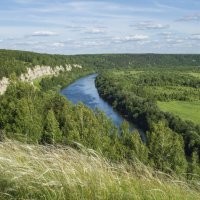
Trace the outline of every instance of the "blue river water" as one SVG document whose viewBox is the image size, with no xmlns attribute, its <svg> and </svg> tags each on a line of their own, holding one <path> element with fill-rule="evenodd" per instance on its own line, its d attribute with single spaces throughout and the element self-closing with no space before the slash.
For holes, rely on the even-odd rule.
<svg viewBox="0 0 200 200">
<path fill-rule="evenodd" d="M 113 122 L 118 128 L 124 120 L 125 120 L 122 115 L 121 115 L 116 111 L 105 101 L 99 96 L 97 89 L 95 85 L 95 79 L 97 75 L 98 74 L 94 74 L 81 78 L 70 85 L 61 91 L 61 94 L 65 96 L 76 105 L 79 102 L 81 102 L 90 108 L 94 110 L 96 108 L 97 108 L 103 111 Z M 136 126 L 130 122 L 128 122 L 129 124 L 130 130 L 132 130 L 136 128 Z M 143 134 L 141 134 L 142 138 L 143 138 Z M 141 133 L 141 129 L 139 132 Z"/>
</svg>

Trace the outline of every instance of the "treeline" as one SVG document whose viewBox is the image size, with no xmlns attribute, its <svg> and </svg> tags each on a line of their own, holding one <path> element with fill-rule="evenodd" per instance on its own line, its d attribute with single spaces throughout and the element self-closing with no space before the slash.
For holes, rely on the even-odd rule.
<svg viewBox="0 0 200 200">
<path fill-rule="evenodd" d="M 136 71 L 132 75 L 133 71 L 129 70 L 124 70 L 124 73 L 120 74 L 121 72 L 115 70 L 114 76 L 112 77 L 113 81 L 118 82 L 136 95 L 140 97 L 151 99 L 157 101 L 157 100 L 162 101 L 178 100 L 182 101 L 186 101 L 199 100 L 200 98 L 200 79 L 192 75 L 186 71 L 182 72 L 180 71 L 164 70 L 160 71 L 160 69 L 151 69 L 153 70 Z"/>
<path fill-rule="evenodd" d="M 138 95 L 143 97 L 150 98 L 155 100 L 164 101 L 176 100 L 185 101 L 199 100 L 200 98 L 200 79 L 186 72 L 175 71 L 171 72 L 171 70 L 162 72 L 155 70 L 150 71 L 152 72 L 145 72 L 140 74 L 136 80 L 131 84 L 135 84 L 135 90 L 133 89 L 134 92 Z M 141 90 L 140 92 L 138 89 L 139 87 Z"/>
<path fill-rule="evenodd" d="M 189 74 L 185 73 L 185 74 L 178 72 L 162 72 L 150 71 L 147 73 L 141 73 L 138 78 L 136 82 L 137 85 L 140 85 L 145 86 L 143 85 L 150 86 L 185 86 L 189 87 L 200 88 L 200 79 Z"/>
<path fill-rule="evenodd" d="M 4 76 L 8 77 L 12 74 L 14 73 L 18 76 L 21 74 L 26 72 L 28 68 L 32 68 L 37 65 L 42 65 L 49 66 L 53 68 L 61 65 L 63 66 L 67 64 L 72 64 L 70 65 L 77 64 L 82 65 L 87 68 L 89 65 L 92 69 L 94 67 L 93 66 L 81 59 L 77 59 L 76 57 L 72 56 L 58 55 L 42 54 L 31 52 L 20 51 L 10 50 L 0 50 L 0 78 L 4 77 Z"/>
<path fill-rule="evenodd" d="M 91 55 L 75 55 L 71 56 L 63 55 L 58 55 L 42 54 L 31 52 L 20 51 L 10 50 L 0 50 L 0 79 L 4 76 L 8 77 L 10 74 L 14 73 L 17 75 L 26 72 L 27 67 L 32 67 L 36 65 L 48 65 L 54 67 L 59 65 L 72 64 L 78 64 L 82 65 L 86 67 L 90 67 L 103 69 L 114 68 L 160 68 L 172 68 L 170 69 L 182 68 L 195 71 L 199 70 L 200 62 L 200 55 L 196 55 L 170 54 L 113 54 Z"/>
<path fill-rule="evenodd" d="M 155 100 L 156 101 L 167 101 L 174 100 L 185 101 L 189 101 L 200 100 L 200 79 L 191 75 L 187 73 L 181 73 L 180 71 L 176 72 L 157 72 L 154 71 L 150 72 L 146 73 L 148 72 L 141 73 L 136 81 L 131 84 L 135 84 L 135 91 L 134 89 L 132 90 L 136 95 L 141 96 L 145 98 L 150 98 Z"/>
<path fill-rule="evenodd" d="M 189 54 L 191 55 L 183 54 L 112 54 L 108 55 L 103 55 L 102 57 L 110 61 L 110 63 L 115 63 L 119 68 L 123 67 L 130 67 L 143 68 L 141 67 L 148 68 L 155 67 L 162 68 L 171 67 L 169 68 L 184 67 L 191 67 L 200 66 L 200 55 L 196 54 Z"/>
<path fill-rule="evenodd" d="M 184 142 L 184 146 L 185 154 L 189 161 L 192 157 L 192 155 L 196 152 L 197 155 L 200 155 L 200 125 L 196 125 L 189 121 L 184 121 L 177 116 L 175 116 L 169 113 L 165 113 L 160 110 L 157 105 L 156 102 L 148 98 L 144 98 L 137 95 L 123 87 L 123 83 L 119 82 L 114 79 L 114 74 L 106 72 L 97 77 L 96 81 L 96 85 L 98 89 L 100 95 L 111 104 L 112 104 L 114 108 L 121 112 L 127 118 L 135 123 L 141 128 L 146 131 L 152 130 L 153 124 L 162 121 L 173 131 L 179 134 L 183 138 Z"/>
</svg>

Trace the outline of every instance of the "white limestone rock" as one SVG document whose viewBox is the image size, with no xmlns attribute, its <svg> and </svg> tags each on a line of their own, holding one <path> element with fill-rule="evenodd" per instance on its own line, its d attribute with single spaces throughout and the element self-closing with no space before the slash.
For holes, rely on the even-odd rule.
<svg viewBox="0 0 200 200">
<path fill-rule="evenodd" d="M 53 68 L 49 66 L 44 66 L 36 65 L 33 69 L 29 68 L 27 69 L 27 73 L 23 74 L 21 74 L 19 78 L 20 78 L 21 81 L 32 82 L 36 79 L 45 76 L 50 76 L 55 75 L 55 76 L 59 75 L 59 73 L 67 71 L 69 72 L 72 71 L 72 68 L 78 68 L 82 69 L 82 66 L 77 64 L 69 65 L 71 64 L 66 64 L 65 66 L 59 65 L 61 66 L 55 66 L 57 67 Z M 6 90 L 8 85 L 9 85 L 9 79 L 5 77 L 4 76 L 2 80 L 0 80 L 0 95 L 4 94 Z"/>
<path fill-rule="evenodd" d="M 4 94 L 9 84 L 9 79 L 5 77 L 3 77 L 1 81 L 0 79 L 0 95 Z"/>
</svg>

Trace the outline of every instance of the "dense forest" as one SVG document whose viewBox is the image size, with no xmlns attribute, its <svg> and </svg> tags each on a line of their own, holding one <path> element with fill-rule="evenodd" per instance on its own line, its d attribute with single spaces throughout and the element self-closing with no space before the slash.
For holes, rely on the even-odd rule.
<svg viewBox="0 0 200 200">
<path fill-rule="evenodd" d="M 188 166 L 184 155 L 183 146 L 183 142 L 180 136 L 167 127 L 165 123 L 153 123 L 151 130 L 149 130 L 147 134 L 148 148 L 143 143 L 138 132 L 130 133 L 127 122 L 124 122 L 121 126 L 120 136 L 118 131 L 111 122 L 103 113 L 98 110 L 94 113 L 82 104 L 73 105 L 55 91 L 45 89 L 46 92 L 36 89 L 27 83 L 19 82 L 13 80 L 5 94 L 0 101 L 1 106 L 0 113 L 0 125 L 2 129 L 3 137 L 13 138 L 28 143 L 53 144 L 58 144 L 73 145 L 74 141 L 80 143 L 87 147 L 103 153 L 103 155 L 114 161 L 121 161 L 125 160 L 131 163 L 136 158 L 148 165 L 149 164 L 157 169 L 170 173 L 185 173 L 192 166 Z M 166 137 L 166 144 L 160 150 L 160 142 Z M 168 158 L 164 157 L 167 152 Z"/>
<path fill-rule="evenodd" d="M 126 121 L 121 125 L 120 138 L 118 129 L 113 124 L 101 111 L 97 110 L 94 112 L 82 104 L 74 105 L 68 101 L 62 96 L 55 91 L 46 89 L 46 87 L 40 90 L 27 83 L 19 82 L 13 79 L 5 94 L 1 97 L 0 102 L 1 106 L 0 110 L 0 114 L 1 137 L 12 138 L 26 143 L 47 144 L 60 144 L 74 146 L 76 141 L 87 147 L 103 153 L 103 155 L 114 161 L 121 161 L 125 160 L 128 162 L 132 162 L 137 157 L 145 162 L 147 158 L 147 151 L 145 145 L 143 144 L 138 132 L 131 134 L 129 130 L 128 124 Z"/>
<path fill-rule="evenodd" d="M 134 163 L 139 160 L 144 165 L 171 175 L 179 176 L 187 180 L 199 180 L 200 170 L 200 123 L 185 120 L 181 117 L 170 112 L 165 112 L 159 107 L 158 103 L 175 101 L 180 102 L 190 102 L 191 104 L 200 101 L 200 78 L 199 74 L 200 59 L 200 55 L 163 55 L 153 54 L 91 55 L 79 55 L 73 56 L 41 54 L 30 52 L 0 50 L 0 78 L 5 76 L 10 78 L 10 83 L 4 95 L 0 96 L 0 140 L 5 141 L 8 139 L 16 140 L 26 144 L 42 145 L 43 146 L 54 145 L 55 147 L 64 146 L 69 146 L 75 149 L 79 149 L 79 143 L 87 148 L 93 149 L 104 157 L 110 162 L 119 164 L 124 162 L 129 166 L 134 166 Z M 144 131 L 146 136 L 145 141 L 142 141 L 139 132 L 135 129 L 132 133 L 126 121 L 122 123 L 119 129 L 115 127 L 113 123 L 104 113 L 97 109 L 93 111 L 81 103 L 74 105 L 59 93 L 60 89 L 68 85 L 80 77 L 85 76 L 95 72 L 99 73 L 96 82 L 96 86 L 101 97 L 107 101 L 128 120 L 134 123 Z M 74 69 L 70 72 L 63 72 L 55 76 L 48 76 L 34 80 L 32 84 L 28 82 L 24 82 L 19 79 L 20 74 L 25 73 L 28 68 L 32 68 L 36 65 L 47 65 L 53 68 L 57 66 L 67 64 L 78 64 L 84 67 L 80 69 Z"/>
<path fill-rule="evenodd" d="M 200 147 L 200 124 L 195 124 L 191 121 L 186 121 L 178 116 L 168 112 L 161 111 L 157 104 L 157 101 L 164 101 L 177 100 L 181 101 L 190 100 L 192 105 L 194 100 L 199 100 L 200 95 L 199 84 L 200 79 L 196 77 L 192 77 L 192 75 L 179 72 L 174 72 L 165 71 L 161 72 L 156 69 L 149 71 L 143 71 L 115 70 L 107 71 L 98 76 L 96 80 L 96 84 L 99 92 L 102 97 L 112 104 L 114 108 L 120 112 L 128 119 L 136 123 L 141 128 L 147 132 L 147 137 L 149 131 L 155 131 L 155 123 L 158 125 L 163 124 L 168 129 L 172 131 L 171 135 L 175 134 L 179 137 L 178 141 L 184 141 L 184 145 L 177 151 L 181 152 L 181 150 L 185 152 L 185 157 L 190 162 L 196 154 L 197 163 L 199 163 Z M 155 150 L 156 146 L 150 147 L 148 143 L 152 139 L 160 144 L 163 144 L 158 132 L 147 139 L 147 146 L 150 152 L 152 153 L 151 147 Z M 150 155 L 150 161 L 152 156 L 158 156 L 160 152 L 158 147 L 155 153 Z M 171 149 L 175 148 L 175 139 L 171 137 L 172 141 L 170 148 Z M 170 139 L 166 139 L 164 143 L 168 146 L 170 143 Z M 199 172 L 199 164 L 197 164 L 198 170 Z M 156 130 L 161 130 L 161 127 Z M 158 158 L 156 158 L 156 159 L 158 163 Z"/>
</svg>

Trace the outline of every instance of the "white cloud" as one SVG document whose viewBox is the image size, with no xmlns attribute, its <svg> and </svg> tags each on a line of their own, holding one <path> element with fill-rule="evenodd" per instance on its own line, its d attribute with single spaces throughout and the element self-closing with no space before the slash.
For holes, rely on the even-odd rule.
<svg viewBox="0 0 200 200">
<path fill-rule="evenodd" d="M 194 34 L 189 37 L 189 38 L 193 40 L 200 40 L 200 34 Z"/>
<path fill-rule="evenodd" d="M 184 39 L 176 39 L 174 42 L 177 44 L 182 44 L 184 41 Z"/>
<path fill-rule="evenodd" d="M 176 33 L 174 32 L 160 32 L 162 33 L 158 33 L 156 36 L 160 39 L 159 40 L 163 39 L 168 40 L 168 41 L 173 40 L 174 37 L 176 37 Z"/>
<path fill-rule="evenodd" d="M 149 39 L 149 36 L 145 35 L 130 35 L 132 36 L 118 37 L 114 37 L 113 40 L 115 42 L 124 42 L 139 41 L 144 41 Z"/>
<path fill-rule="evenodd" d="M 75 39 L 72 43 L 72 46 L 78 48 L 91 47 L 95 47 L 104 46 L 108 44 L 109 43 L 104 40 L 92 38 L 88 39 L 90 38 L 83 38 L 81 39 L 76 41 Z"/>
<path fill-rule="evenodd" d="M 87 22 L 89 21 L 87 19 L 86 22 L 84 21 L 83 20 L 84 26 L 77 24 L 79 23 L 75 24 L 69 24 L 65 26 L 65 30 L 66 28 L 67 30 L 77 32 L 77 31 L 86 33 L 91 34 L 102 34 L 106 32 L 106 28 L 105 27 L 100 25 L 95 27 L 92 26 L 99 23 L 96 21 Z"/>
<path fill-rule="evenodd" d="M 87 0 L 83 1 L 76 1 L 68 2 L 67 5 L 71 9 L 73 9 L 73 11 L 85 11 L 83 12 L 87 11 L 94 12 L 94 14 L 97 10 L 99 14 L 103 15 L 106 13 L 101 11 L 107 11 L 107 14 L 110 15 L 112 11 L 113 12 L 119 12 L 119 11 L 121 12 L 117 14 L 119 14 L 123 11 L 130 12 L 143 12 L 148 13 L 146 12 L 151 12 L 156 13 L 154 12 L 159 12 L 159 13 L 163 11 L 163 9 L 158 8 L 154 6 L 151 7 L 147 6 L 146 7 L 142 6 L 131 5 L 127 5 L 123 3 L 112 2 L 106 1 L 96 1 Z"/>
<path fill-rule="evenodd" d="M 65 43 L 63 42 L 50 42 L 44 41 L 46 42 L 36 41 L 18 41 L 20 42 L 16 42 L 15 45 L 20 46 L 24 46 L 28 47 L 26 46 L 37 47 L 43 48 L 56 47 L 54 48 L 64 47 L 65 45 Z"/>
<path fill-rule="evenodd" d="M 161 32 L 163 33 L 159 33 L 159 35 L 165 37 L 165 38 L 169 38 L 172 37 L 172 32 Z"/>
<path fill-rule="evenodd" d="M 14 43 L 15 45 L 24 46 L 31 46 L 40 45 L 44 45 L 44 42 L 32 41 L 16 41 L 18 42 Z"/>
<path fill-rule="evenodd" d="M 184 16 L 177 21 L 184 21 L 182 22 L 187 21 L 200 21 L 200 13 L 196 13 L 192 14 Z"/>
<path fill-rule="evenodd" d="M 61 42 L 55 42 L 51 44 L 51 46 L 56 47 L 60 48 L 58 47 L 64 47 L 65 45 L 65 43 Z"/>
<path fill-rule="evenodd" d="M 96 34 L 100 34 L 105 33 L 105 29 L 101 28 L 94 28 L 87 30 L 86 33 Z"/>
<path fill-rule="evenodd" d="M 173 38 L 166 38 L 166 41 L 165 39 L 164 44 L 166 44 L 166 46 L 171 47 L 176 47 L 180 46 L 178 47 L 182 46 L 183 47 L 187 45 L 187 47 L 190 42 L 189 40 L 186 40 L 186 38 L 180 38 L 182 37 L 178 38 L 180 37 L 175 37 Z"/>
<path fill-rule="evenodd" d="M 22 38 L 14 37 L 8 37 L 3 40 L 8 41 L 12 41 L 21 39 Z"/>
<path fill-rule="evenodd" d="M 135 27 L 140 30 L 152 30 L 161 29 L 165 29 L 171 27 L 168 25 L 164 25 L 159 23 L 155 23 L 151 21 L 144 21 L 140 22 L 134 25 L 130 25 L 133 27 Z"/>
<path fill-rule="evenodd" d="M 50 36 L 54 36 L 58 35 L 58 33 L 50 31 L 37 31 L 33 32 L 30 36 L 40 36 L 38 37 L 42 36 L 46 37 Z"/>
<path fill-rule="evenodd" d="M 87 46 L 100 46 L 106 44 L 104 42 L 98 41 L 87 41 L 82 43 L 84 44 L 82 45 Z"/>
<path fill-rule="evenodd" d="M 187 42 L 191 42 L 193 46 L 192 51 L 200 52 L 198 46 L 200 39 L 200 29 L 198 25 L 200 18 L 199 4 L 196 6 L 188 2 L 183 10 L 183 4 L 186 4 L 186 0 L 179 0 L 185 2 L 178 7 L 176 1 L 172 4 L 172 0 L 164 3 L 167 5 L 161 5 L 155 2 L 161 2 L 161 0 L 146 0 L 146 3 L 138 1 L 113 1 L 97 0 L 95 1 L 89 0 L 14 0 L 7 6 L 2 6 L 1 13 L 1 38 L 3 42 L 0 41 L 1 47 L 16 48 L 30 50 L 38 48 L 47 52 L 64 53 L 72 53 L 76 54 L 80 52 L 85 53 L 123 52 L 147 52 L 152 50 L 156 52 L 161 52 L 155 48 L 156 44 L 162 46 L 162 50 L 167 52 L 172 50 L 166 45 L 180 44 L 180 48 L 174 49 L 178 52 L 190 52 L 190 49 L 184 49 Z M 175 23 L 175 19 L 181 18 L 188 23 L 179 22 Z M 189 0 L 195 2 L 199 2 L 199 0 Z M 73 39 L 66 42 L 67 38 Z M 130 27 L 131 23 L 133 28 Z"/>
<path fill-rule="evenodd" d="M 28 4 L 36 1 L 38 0 L 15 0 L 16 3 L 24 4 Z"/>
<path fill-rule="evenodd" d="M 64 27 L 68 30 L 73 31 L 80 31 L 86 28 L 84 26 L 80 26 L 72 24 L 68 25 L 67 25 Z"/>
</svg>

